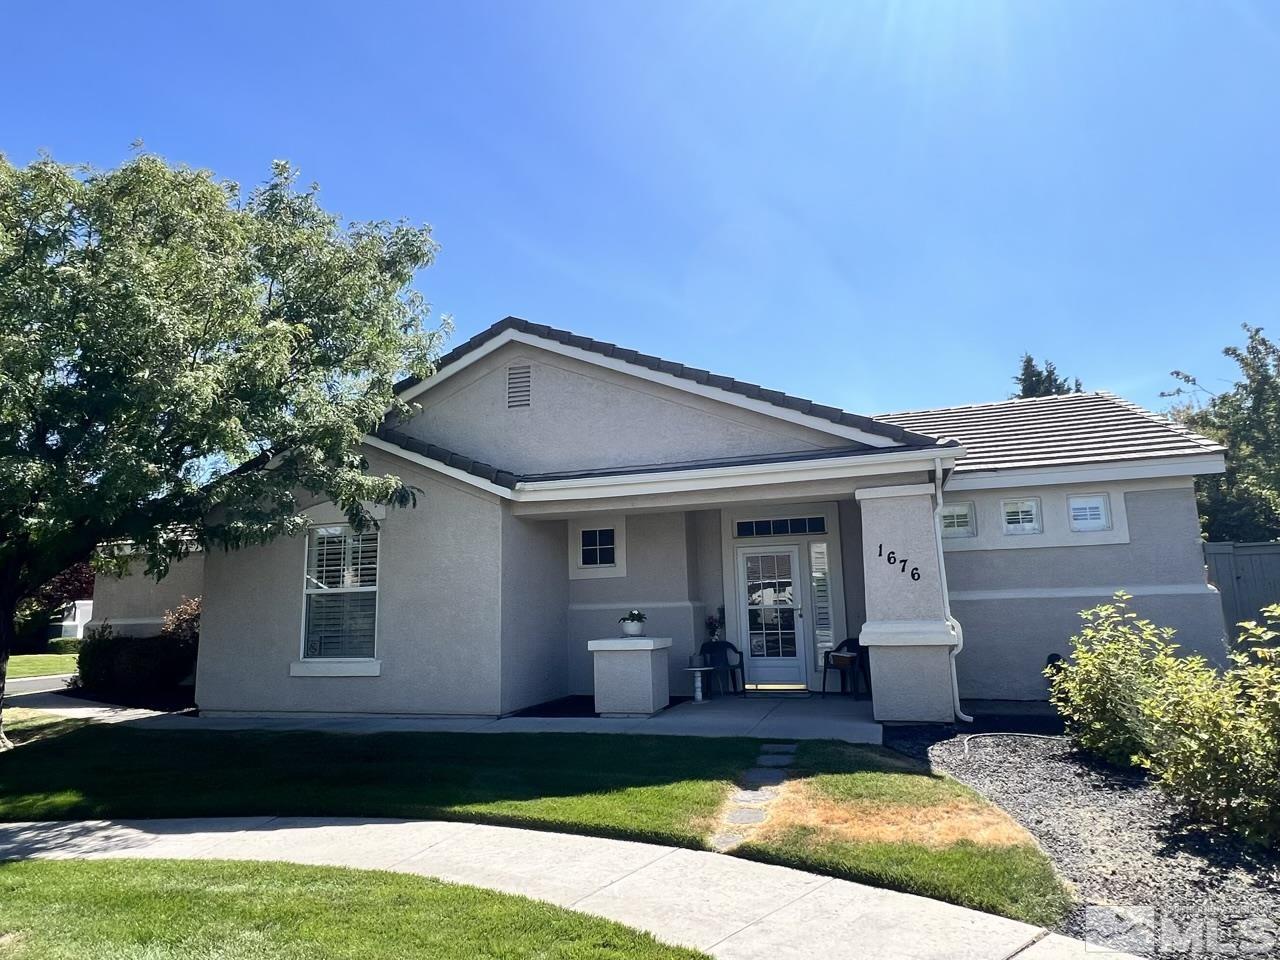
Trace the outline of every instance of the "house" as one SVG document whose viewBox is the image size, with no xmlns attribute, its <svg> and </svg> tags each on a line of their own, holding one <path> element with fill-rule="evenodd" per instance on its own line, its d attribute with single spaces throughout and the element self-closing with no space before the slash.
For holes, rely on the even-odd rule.
<svg viewBox="0 0 1280 960">
<path fill-rule="evenodd" d="M 332 503 L 311 506 L 309 533 L 232 553 L 212 551 L 203 557 L 204 607 L 196 697 L 203 711 L 501 715 L 594 688 L 591 639 L 618 636 L 618 617 L 632 607 L 647 612 L 649 635 L 671 639 L 666 680 L 673 694 L 690 692 L 689 658 L 706 637 L 705 619 L 724 607 L 724 634 L 744 651 L 747 683 L 763 690 L 819 690 L 823 653 L 854 634 L 870 652 L 876 719 L 949 722 L 963 699 L 1044 700 L 1046 657 L 1064 653 L 1081 610 L 1125 589 L 1143 614 L 1178 629 L 1182 645 L 1220 660 L 1224 633 L 1219 596 L 1206 582 L 1192 478 L 1223 471 L 1223 448 L 1112 395 L 1100 392 L 865 417 L 520 319 L 506 318 L 445 355 L 433 377 L 399 387 L 416 412 L 369 435 L 364 447 L 373 471 L 398 474 L 419 490 L 417 508 L 378 511 L 379 529 L 355 534 Z"/>
</svg>

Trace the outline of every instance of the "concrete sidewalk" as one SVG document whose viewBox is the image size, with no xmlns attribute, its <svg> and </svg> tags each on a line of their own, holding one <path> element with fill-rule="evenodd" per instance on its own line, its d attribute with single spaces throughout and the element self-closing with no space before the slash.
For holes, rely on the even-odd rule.
<svg viewBox="0 0 1280 960">
<path fill-rule="evenodd" d="M 698 948 L 725 960 L 864 960 L 1061 960 L 1086 957 L 1084 944 L 1018 922 L 924 898 L 711 853 L 640 843 L 454 822 L 299 818 L 237 818 L 114 822 L 103 821 L 0 824 L 0 858 L 147 858 L 267 860 L 385 870 L 414 874 L 528 896 L 646 930 L 665 942 Z"/>
</svg>

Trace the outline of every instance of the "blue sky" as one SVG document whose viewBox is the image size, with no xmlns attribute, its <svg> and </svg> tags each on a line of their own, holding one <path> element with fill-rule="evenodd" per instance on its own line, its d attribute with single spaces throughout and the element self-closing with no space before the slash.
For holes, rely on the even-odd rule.
<svg viewBox="0 0 1280 960">
<path fill-rule="evenodd" d="M 666 2 L 258 3 L 19 4 L 7 10 L 0 149 L 18 163 L 47 148 L 59 160 L 116 165 L 137 137 L 153 152 L 249 184 L 265 178 L 272 158 L 288 158 L 321 187 L 326 205 L 351 219 L 404 217 L 432 223 L 444 250 L 418 284 L 439 311 L 454 315 L 458 341 L 510 313 L 864 412 L 1002 399 L 1023 350 L 1054 359 L 1062 371 L 1158 408 L 1175 366 L 1215 383 L 1233 373 L 1220 348 L 1241 339 L 1240 322 L 1280 327 L 1280 7 L 1259 1 L 986 0 L 801 3 Z"/>
</svg>

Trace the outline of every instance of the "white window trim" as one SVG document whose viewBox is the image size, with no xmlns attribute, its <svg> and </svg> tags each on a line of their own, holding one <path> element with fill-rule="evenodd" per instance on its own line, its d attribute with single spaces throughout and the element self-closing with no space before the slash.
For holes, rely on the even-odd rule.
<svg viewBox="0 0 1280 960">
<path fill-rule="evenodd" d="M 568 520 L 568 579 L 594 579 L 621 578 L 627 576 L 626 557 L 626 519 L 624 515 L 611 514 Z M 581 533 L 585 530 L 608 529 L 614 529 L 615 563 L 610 566 L 582 566 L 581 561 Z"/>
<path fill-rule="evenodd" d="M 942 507 L 944 512 L 949 508 L 953 509 L 966 508 L 968 519 L 968 527 L 962 530 L 948 529 L 945 525 L 941 525 L 941 534 L 944 539 L 961 539 L 974 538 L 978 535 L 976 501 L 955 501 L 943 503 Z"/>
<path fill-rule="evenodd" d="M 1043 534 L 1044 522 L 1041 499 L 1037 497 L 1016 497 L 1000 500 L 1000 511 L 1003 534 L 1007 536 L 1024 536 Z M 1008 504 L 1031 501 L 1034 505 L 1035 519 L 1034 527 L 1016 526 L 1011 527 L 1007 521 Z"/>
<path fill-rule="evenodd" d="M 1098 533 L 1110 531 L 1113 527 L 1113 516 L 1111 507 L 1110 496 L 1107 492 L 1094 492 L 1092 493 L 1072 494 L 1067 496 L 1067 511 L 1068 527 L 1074 533 Z M 1104 523 L 1103 526 L 1078 528 L 1072 514 L 1073 502 L 1080 500 L 1092 500 L 1094 499 L 1101 500 Z"/>
<path fill-rule="evenodd" d="M 379 530 L 375 550 L 375 586 L 319 589 L 308 586 L 309 546 L 311 531 L 318 527 L 343 527 L 350 531 L 350 522 L 332 523 L 313 523 L 306 528 L 302 537 L 302 611 L 299 641 L 299 660 L 291 664 L 290 676 L 379 676 L 381 663 L 378 657 L 378 633 L 381 620 L 381 531 Z M 369 657 L 307 657 L 306 652 L 308 597 L 317 594 L 330 594 L 334 592 L 375 592 L 374 655 Z M 371 673 L 370 665 L 376 667 Z M 327 670 L 323 665 L 331 665 Z"/>
</svg>

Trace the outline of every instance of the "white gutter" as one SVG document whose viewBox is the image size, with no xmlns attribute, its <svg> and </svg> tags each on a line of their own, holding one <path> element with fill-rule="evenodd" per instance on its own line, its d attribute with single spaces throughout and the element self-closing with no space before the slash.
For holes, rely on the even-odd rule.
<svg viewBox="0 0 1280 960">
<path fill-rule="evenodd" d="M 950 650 L 951 681 L 953 694 L 953 709 L 956 718 L 971 724 L 974 718 L 964 713 L 961 707 L 955 661 L 956 656 L 963 650 L 963 631 L 961 625 L 951 614 L 949 593 L 943 551 L 943 543 L 941 523 L 941 511 L 943 504 L 943 470 L 941 458 L 934 458 L 935 490 L 934 529 L 942 593 L 944 616 L 956 636 L 956 643 Z"/>
</svg>

